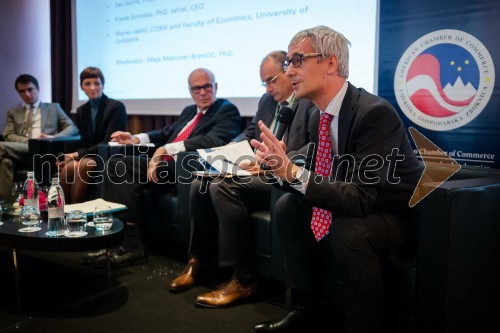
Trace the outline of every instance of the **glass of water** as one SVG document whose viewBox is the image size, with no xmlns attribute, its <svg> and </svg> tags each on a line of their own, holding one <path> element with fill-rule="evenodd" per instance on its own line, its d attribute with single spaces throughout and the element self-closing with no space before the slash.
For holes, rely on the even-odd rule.
<svg viewBox="0 0 500 333">
<path fill-rule="evenodd" d="M 87 216 L 85 212 L 81 210 L 72 210 L 67 214 L 66 219 L 67 231 L 65 235 L 67 237 L 82 237 L 87 235 L 86 229 L 87 223 Z"/>
<path fill-rule="evenodd" d="M 110 206 L 103 205 L 105 206 L 96 206 L 94 210 L 93 217 L 94 226 L 96 230 L 96 231 L 101 232 L 108 231 L 112 226 L 113 220 L 113 216 L 112 211 Z"/>
<path fill-rule="evenodd" d="M 22 232 L 35 232 L 41 230 L 40 226 L 40 221 L 41 217 L 40 214 L 40 210 L 35 206 L 23 206 L 19 215 L 19 219 L 24 227 L 21 228 L 17 231 Z"/>
</svg>

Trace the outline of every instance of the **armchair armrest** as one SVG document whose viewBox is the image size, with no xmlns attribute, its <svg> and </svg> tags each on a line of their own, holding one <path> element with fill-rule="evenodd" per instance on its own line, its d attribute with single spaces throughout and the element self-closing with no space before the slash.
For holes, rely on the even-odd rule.
<svg viewBox="0 0 500 333">
<path fill-rule="evenodd" d="M 32 139 L 28 140 L 29 152 L 33 162 L 33 171 L 34 169 L 36 179 L 40 182 L 42 186 L 46 186 L 50 185 L 51 179 L 53 174 L 56 173 L 56 163 L 58 156 L 62 153 L 66 153 L 71 152 L 74 146 L 80 144 L 80 135 L 72 136 L 52 138 Z"/>
<path fill-rule="evenodd" d="M 446 327 L 450 333 L 471 325 L 486 322 L 495 315 L 495 300 L 489 296 L 496 287 L 500 278 L 500 245 L 498 238 L 500 227 L 498 220 L 498 204 L 500 200 L 500 176 L 497 170 L 490 169 L 482 170 L 461 170 L 454 179 L 443 183 L 417 205 L 418 213 L 418 228 L 416 311 L 418 330 L 424 332 Z M 449 313 L 454 313 L 453 320 L 449 320 Z"/>
<path fill-rule="evenodd" d="M 117 156 L 123 157 L 124 156 L 135 156 L 146 155 L 150 157 L 155 153 L 156 147 L 151 147 L 144 145 L 116 145 L 102 144 L 98 144 L 97 149 L 97 154 L 100 158 L 97 161 L 97 171 L 104 171 L 104 163 L 112 157 Z"/>
<path fill-rule="evenodd" d="M 156 149 L 156 146 L 152 147 L 145 145 L 118 145 L 102 144 L 98 144 L 97 149 L 97 154 L 105 161 L 116 155 L 123 156 L 133 156 L 146 155 L 150 157 L 153 155 Z"/>
</svg>

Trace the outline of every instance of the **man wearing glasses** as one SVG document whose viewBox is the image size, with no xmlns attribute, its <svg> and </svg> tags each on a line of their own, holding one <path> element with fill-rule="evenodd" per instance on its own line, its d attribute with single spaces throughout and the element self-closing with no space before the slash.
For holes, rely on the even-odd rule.
<svg viewBox="0 0 500 333">
<path fill-rule="evenodd" d="M 210 184 L 210 179 L 197 180 L 191 185 L 190 200 L 190 207 L 197 207 L 190 211 L 191 231 L 188 265 L 178 277 L 171 282 L 170 287 L 171 292 L 185 291 L 197 285 L 199 281 L 207 276 L 207 267 L 216 255 L 212 253 L 218 238 L 218 266 L 233 269 L 233 277 L 213 291 L 199 295 L 196 299 L 196 306 L 208 308 L 217 308 L 230 305 L 254 295 L 258 286 L 254 260 L 255 256 L 250 215 L 256 211 L 269 209 L 271 186 L 257 164 L 244 166 L 254 176 L 250 177 L 215 179 Z M 255 139 L 259 141 L 261 132 L 257 124 L 260 120 L 270 128 L 275 128 L 277 114 L 281 105 L 286 103 L 294 112 L 293 119 L 283 138 L 288 148 L 288 156 L 291 158 L 305 155 L 308 144 L 316 135 L 319 118 L 319 111 L 309 99 L 296 99 L 290 81 L 284 74 L 281 63 L 286 57 L 286 51 L 273 51 L 262 59 L 260 70 L 260 76 L 266 92 L 260 99 L 255 117 L 244 131 L 231 141 L 236 142 Z"/>
<path fill-rule="evenodd" d="M 263 133 L 262 142 L 253 139 L 251 143 L 256 149 L 257 162 L 266 164 L 277 178 L 293 187 L 293 191 L 282 196 L 276 204 L 274 219 L 284 252 L 287 275 L 286 284 L 291 290 L 292 308 L 283 318 L 259 323 L 254 326 L 255 332 L 315 331 L 319 318 L 319 286 L 324 282 L 323 265 L 334 265 L 332 269 L 342 281 L 345 294 L 345 332 L 376 332 L 382 326 L 384 295 L 381 261 L 402 265 L 412 263 L 411 256 L 404 256 L 402 249 L 409 246 L 414 235 L 408 203 L 422 170 L 409 143 L 405 128 L 394 107 L 387 101 L 347 82 L 348 73 L 349 41 L 341 34 L 323 25 L 298 32 L 289 43 L 288 58 L 283 63 L 283 68 L 290 79 L 297 98 L 310 98 L 320 110 L 319 141 L 314 155 L 315 166 L 302 168 L 290 163 L 284 148 L 263 123 L 258 123 Z"/>
<path fill-rule="evenodd" d="M 146 185 L 157 191 L 166 191 L 175 184 L 175 156 L 181 152 L 224 145 L 239 133 L 241 126 L 241 119 L 239 111 L 229 100 L 216 98 L 217 86 L 214 74 L 209 69 L 199 68 L 191 72 L 188 79 L 189 91 L 195 104 L 185 107 L 176 122 L 161 129 L 135 135 L 128 132 L 116 132 L 111 135 L 112 141 L 124 144 L 154 143 L 158 147 L 149 162 L 144 157 L 128 156 L 121 158 L 113 158 L 108 162 L 107 175 L 103 188 L 103 195 L 106 200 L 122 203 L 128 207 L 127 216 L 127 222 L 128 238 L 120 248 L 115 250 L 111 257 L 111 262 L 117 265 L 126 264 L 145 256 L 141 241 L 137 241 L 138 232 L 135 226 L 145 214 L 141 209 L 143 191 Z M 93 262 L 97 257 L 103 258 L 102 251 L 87 254 L 84 260 Z"/>
</svg>

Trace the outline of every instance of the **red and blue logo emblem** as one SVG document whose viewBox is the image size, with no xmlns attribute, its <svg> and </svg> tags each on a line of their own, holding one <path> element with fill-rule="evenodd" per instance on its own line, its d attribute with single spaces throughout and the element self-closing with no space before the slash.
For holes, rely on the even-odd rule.
<svg viewBox="0 0 500 333">
<path fill-rule="evenodd" d="M 405 51 L 397 66 L 394 83 L 395 94 L 398 104 L 407 117 L 418 125 L 431 130 L 449 130 L 463 126 L 479 115 L 486 105 L 492 93 L 495 78 L 493 62 L 489 53 L 482 43 L 473 36 L 462 31 L 446 29 L 433 32 L 422 37 L 416 41 Z"/>
</svg>

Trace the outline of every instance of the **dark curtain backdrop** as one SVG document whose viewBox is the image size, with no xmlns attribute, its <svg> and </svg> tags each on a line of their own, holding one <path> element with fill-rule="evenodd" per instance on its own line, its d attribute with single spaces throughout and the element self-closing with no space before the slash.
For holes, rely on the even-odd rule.
<svg viewBox="0 0 500 333">
<path fill-rule="evenodd" d="M 51 50 L 52 82 L 52 101 L 60 103 L 63 109 L 69 114 L 71 110 L 73 84 L 72 79 L 72 61 L 71 10 L 71 1 L 65 0 L 50 0 L 51 29 Z"/>
</svg>

